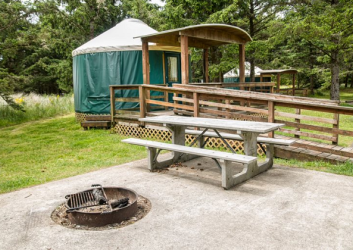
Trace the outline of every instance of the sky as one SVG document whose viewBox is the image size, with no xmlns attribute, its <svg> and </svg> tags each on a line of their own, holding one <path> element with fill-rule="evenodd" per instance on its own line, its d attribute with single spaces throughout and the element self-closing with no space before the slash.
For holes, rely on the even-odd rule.
<svg viewBox="0 0 353 250">
<path fill-rule="evenodd" d="M 151 3 L 155 3 L 161 6 L 164 6 L 165 4 L 165 2 L 163 2 L 160 0 L 150 0 Z"/>
</svg>

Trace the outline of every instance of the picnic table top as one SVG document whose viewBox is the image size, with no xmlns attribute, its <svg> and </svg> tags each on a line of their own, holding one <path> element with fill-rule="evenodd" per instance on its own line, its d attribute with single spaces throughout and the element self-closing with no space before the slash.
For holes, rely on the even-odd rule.
<svg viewBox="0 0 353 250">
<path fill-rule="evenodd" d="M 204 128 L 217 129 L 224 129 L 237 131 L 263 133 L 267 133 L 276 130 L 285 124 L 263 122 L 243 121 L 225 119 L 203 118 L 196 117 L 174 116 L 156 116 L 152 117 L 141 118 L 138 120 L 146 122 L 177 125 L 184 126 L 191 126 Z"/>
</svg>

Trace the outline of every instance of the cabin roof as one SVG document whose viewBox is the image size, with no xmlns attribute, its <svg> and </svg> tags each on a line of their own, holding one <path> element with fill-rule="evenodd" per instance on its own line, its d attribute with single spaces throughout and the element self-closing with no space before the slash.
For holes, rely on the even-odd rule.
<svg viewBox="0 0 353 250">
<path fill-rule="evenodd" d="M 136 38 L 140 38 L 144 41 L 151 42 L 162 45 L 176 46 L 180 46 L 180 36 L 183 35 L 190 37 L 188 43 L 189 47 L 203 48 L 207 48 L 211 46 L 220 46 L 220 45 L 236 43 L 237 44 L 245 44 L 248 42 L 252 41 L 252 39 L 248 33 L 242 29 L 238 27 L 224 24 L 201 24 L 199 25 L 194 25 L 176 29 L 168 30 L 156 33 L 135 37 Z"/>
</svg>

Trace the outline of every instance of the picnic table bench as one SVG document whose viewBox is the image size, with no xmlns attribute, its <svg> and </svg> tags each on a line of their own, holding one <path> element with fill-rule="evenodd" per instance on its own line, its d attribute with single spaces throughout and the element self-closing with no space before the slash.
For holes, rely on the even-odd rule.
<svg viewBox="0 0 353 250">
<path fill-rule="evenodd" d="M 149 169 L 151 170 L 168 167 L 168 166 L 178 162 L 183 162 L 201 156 L 212 158 L 217 162 L 222 172 L 222 187 L 226 189 L 245 181 L 256 175 L 269 169 L 273 164 L 274 147 L 273 146 L 276 142 L 280 144 L 286 144 L 286 142 L 277 139 L 267 138 L 260 139 L 266 144 L 266 161 L 258 165 L 257 156 L 257 139 L 259 134 L 271 132 L 285 125 L 280 124 L 257 122 L 252 122 L 231 120 L 173 116 L 158 116 L 154 117 L 141 118 L 138 120 L 149 123 L 157 123 L 162 124 L 172 131 L 172 144 L 132 138 L 123 140 L 123 142 L 147 147 L 148 151 L 148 155 Z M 215 135 L 223 140 L 232 152 L 232 153 L 217 151 L 203 148 L 202 137 Z M 225 140 L 228 137 L 244 140 L 244 149 L 245 155 L 236 154 Z M 199 148 L 185 146 L 185 133 L 192 133 L 197 136 L 196 141 L 199 141 Z M 160 150 L 169 150 L 173 152 L 172 157 L 161 162 L 157 160 Z M 240 173 L 236 173 L 231 161 L 243 165 L 243 169 Z M 223 133 L 219 133 L 217 129 L 224 129 L 236 131 L 238 135 Z M 202 128 L 204 131 L 187 130 L 186 127 L 193 127 Z M 211 128 L 215 133 L 206 131 Z"/>
</svg>

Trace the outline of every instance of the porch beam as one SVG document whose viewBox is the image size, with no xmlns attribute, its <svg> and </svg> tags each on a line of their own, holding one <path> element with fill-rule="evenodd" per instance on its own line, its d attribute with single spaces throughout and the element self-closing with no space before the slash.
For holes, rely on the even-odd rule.
<svg viewBox="0 0 353 250">
<path fill-rule="evenodd" d="M 208 65 L 209 67 L 208 56 L 208 49 L 204 49 L 203 52 L 203 60 L 204 76 L 204 80 L 207 84 L 209 81 L 209 72 Z"/>
<path fill-rule="evenodd" d="M 245 44 L 239 44 L 239 82 L 245 82 Z"/>
<path fill-rule="evenodd" d="M 183 35 L 179 38 L 181 38 L 180 45 L 181 43 L 181 68 L 182 80 L 182 84 L 188 84 L 189 82 L 189 66 L 188 47 L 188 37 Z"/>
<path fill-rule="evenodd" d="M 184 30 L 179 32 L 180 35 L 202 39 L 220 42 L 231 44 L 234 43 L 244 44 L 246 41 L 242 39 L 238 36 L 234 34 L 232 34 L 228 32 L 218 30 L 210 29 L 194 29 L 192 30 Z"/>
<path fill-rule="evenodd" d="M 143 83 L 146 84 L 150 84 L 150 77 L 149 60 L 149 51 L 148 42 L 144 40 L 142 40 L 142 57 L 143 75 Z"/>
</svg>

